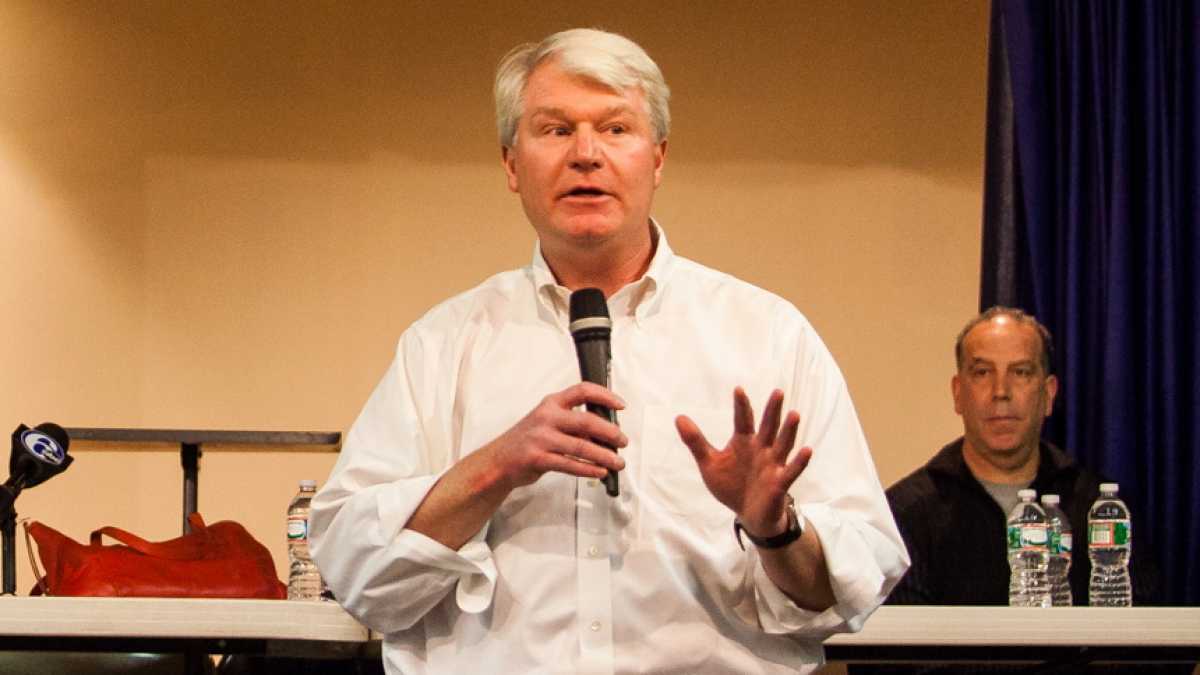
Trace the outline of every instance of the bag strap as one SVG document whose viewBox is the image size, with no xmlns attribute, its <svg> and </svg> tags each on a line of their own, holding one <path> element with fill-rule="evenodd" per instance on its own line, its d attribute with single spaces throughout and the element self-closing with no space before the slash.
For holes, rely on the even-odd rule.
<svg viewBox="0 0 1200 675">
<path fill-rule="evenodd" d="M 32 595 L 42 595 L 49 596 L 50 592 L 46 582 L 46 577 L 40 570 L 33 552 L 35 547 L 31 535 L 29 518 L 21 519 L 22 525 L 26 542 L 26 549 L 33 571 L 36 583 L 36 587 Z"/>
<path fill-rule="evenodd" d="M 181 550 L 176 546 L 170 546 L 165 543 L 151 542 L 120 528 L 112 526 L 105 526 L 92 532 L 90 536 L 90 542 L 93 547 L 101 545 L 102 537 L 106 535 L 118 541 L 143 554 L 160 558 L 184 560 L 193 559 L 195 555 L 194 551 Z M 207 527 L 199 513 L 193 512 L 187 517 L 194 534 L 203 533 Z"/>
</svg>

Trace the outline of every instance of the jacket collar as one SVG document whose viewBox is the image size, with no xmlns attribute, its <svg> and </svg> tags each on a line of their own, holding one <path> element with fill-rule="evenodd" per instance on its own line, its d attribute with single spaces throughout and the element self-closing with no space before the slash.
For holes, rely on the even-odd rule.
<svg viewBox="0 0 1200 675">
<path fill-rule="evenodd" d="M 971 472 L 963 457 L 963 436 L 943 447 L 927 464 L 929 471 L 962 481 L 971 480 L 977 483 L 979 482 Z M 1073 465 L 1072 459 L 1064 452 L 1052 444 L 1043 440 L 1039 444 L 1039 464 L 1033 485 L 1038 486 L 1052 484 L 1059 475 Z"/>
</svg>

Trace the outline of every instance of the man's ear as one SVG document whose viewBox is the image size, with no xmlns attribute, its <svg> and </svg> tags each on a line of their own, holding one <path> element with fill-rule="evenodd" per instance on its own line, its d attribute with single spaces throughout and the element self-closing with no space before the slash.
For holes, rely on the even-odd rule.
<svg viewBox="0 0 1200 675">
<path fill-rule="evenodd" d="M 957 373 L 952 377 L 951 384 L 952 395 L 954 403 L 954 409 L 957 414 L 961 415 L 963 412 L 963 406 L 961 405 L 960 398 L 962 384 L 959 376 Z"/>
<path fill-rule="evenodd" d="M 665 163 L 668 141 L 665 139 L 655 147 L 655 158 L 654 185 L 656 188 L 661 184 L 663 167 Z"/>
<path fill-rule="evenodd" d="M 519 187 L 516 170 L 516 152 L 511 148 L 506 146 L 502 146 L 501 151 L 502 165 L 506 173 L 508 189 L 512 192 L 519 193 Z"/>
<path fill-rule="evenodd" d="M 1044 416 L 1050 416 L 1052 412 L 1054 403 L 1058 389 L 1058 381 L 1056 375 L 1049 375 L 1046 379 L 1043 385 L 1046 393 L 1045 400 Z"/>
</svg>

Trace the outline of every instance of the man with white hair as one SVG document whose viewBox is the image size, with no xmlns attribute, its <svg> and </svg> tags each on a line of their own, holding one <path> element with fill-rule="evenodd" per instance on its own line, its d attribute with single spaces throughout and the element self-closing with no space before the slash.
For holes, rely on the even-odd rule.
<svg viewBox="0 0 1200 675">
<path fill-rule="evenodd" d="M 504 171 L 538 237 L 531 265 L 499 275 L 437 306 L 402 334 L 394 361 L 353 426 L 333 473 L 314 501 L 312 545 L 319 566 L 340 602 L 365 624 L 383 634 L 387 672 L 789 673 L 810 671 L 823 661 L 821 641 L 833 632 L 859 629 L 909 564 L 841 374 L 813 328 L 793 306 L 776 296 L 675 255 L 649 212 L 665 161 L 670 122 L 667 87 L 658 68 L 639 46 L 616 34 L 578 28 L 515 49 L 501 61 L 494 90 Z M 600 288 L 611 312 L 613 367 L 610 388 L 581 382 L 568 323 L 568 297 L 580 288 Z M 581 409 L 586 403 L 618 410 L 619 426 Z M 600 479 L 619 471 L 620 495 L 610 497 Z M 767 401 L 758 424 L 750 400 Z M 730 441 L 718 450 L 707 439 Z"/>
</svg>

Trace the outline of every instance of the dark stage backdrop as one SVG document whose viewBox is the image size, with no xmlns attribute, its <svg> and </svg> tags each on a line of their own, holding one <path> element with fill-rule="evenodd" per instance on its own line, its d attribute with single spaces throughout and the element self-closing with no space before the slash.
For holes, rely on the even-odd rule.
<svg viewBox="0 0 1200 675">
<path fill-rule="evenodd" d="M 1200 231 L 1200 147 L 1197 136 L 1200 60 L 1200 14 L 1196 0 L 1066 0 L 994 0 L 991 33 L 981 309 L 996 304 L 1015 305 L 1035 314 L 1054 333 L 1061 398 L 1044 434 L 1090 467 L 1120 482 L 1122 495 L 1145 526 L 1135 534 L 1134 556 L 1154 552 L 1163 570 L 1167 603 L 1200 605 L 1200 321 Z"/>
</svg>

